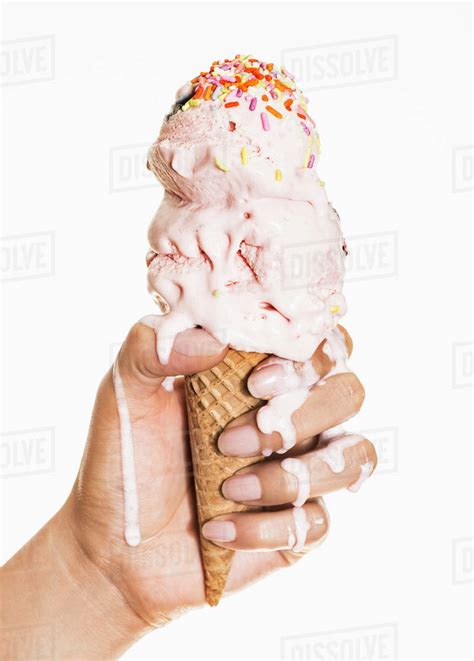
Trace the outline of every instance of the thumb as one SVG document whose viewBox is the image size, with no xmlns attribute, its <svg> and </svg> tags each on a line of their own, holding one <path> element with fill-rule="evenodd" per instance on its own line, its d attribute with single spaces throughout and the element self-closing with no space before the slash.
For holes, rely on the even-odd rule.
<svg viewBox="0 0 474 661">
<path fill-rule="evenodd" d="M 140 322 L 133 326 L 121 348 L 118 358 L 118 363 L 121 375 L 129 382 L 144 387 L 160 386 L 165 377 L 191 374 L 208 369 L 222 361 L 228 348 L 203 329 L 193 328 L 180 333 L 176 337 L 167 364 L 162 364 L 159 359 L 157 351 L 157 332 L 147 325 Z"/>
<path fill-rule="evenodd" d="M 115 361 L 126 396 L 132 418 L 137 419 L 159 412 L 156 398 L 160 395 L 161 385 L 165 377 L 196 373 L 218 364 L 226 354 L 227 348 L 202 329 L 190 329 L 177 335 L 167 365 L 161 365 L 156 350 L 157 337 L 153 329 L 139 322 L 132 327 Z M 113 368 L 111 368 L 102 381 L 97 394 L 92 423 L 92 428 L 96 436 L 99 428 L 106 432 L 118 426 L 118 416 L 115 390 L 113 380 Z"/>
</svg>

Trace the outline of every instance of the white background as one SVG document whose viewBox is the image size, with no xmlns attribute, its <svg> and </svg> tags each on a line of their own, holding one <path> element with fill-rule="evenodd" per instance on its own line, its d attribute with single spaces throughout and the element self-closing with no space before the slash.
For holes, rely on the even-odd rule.
<svg viewBox="0 0 474 661">
<path fill-rule="evenodd" d="M 392 658 L 391 648 L 402 659 L 471 659 L 470 633 L 472 582 L 472 486 L 469 405 L 473 381 L 470 272 L 472 169 L 472 119 L 471 8 L 469 4 L 420 4 L 174 4 L 10 4 L 4 8 L 4 40 L 29 39 L 24 45 L 4 44 L 3 72 L 3 280 L 4 311 L 3 398 L 2 562 L 7 559 L 61 506 L 73 483 L 83 449 L 96 387 L 130 324 L 155 309 L 145 290 L 146 229 L 162 192 L 143 169 L 143 152 L 156 136 L 177 87 L 218 58 L 245 51 L 278 63 L 289 49 L 303 49 L 301 84 L 308 89 L 312 111 L 322 138 L 321 175 L 355 249 L 347 292 L 349 311 L 345 321 L 356 343 L 352 366 L 367 388 L 367 403 L 352 427 L 372 432 L 381 452 L 381 469 L 356 496 L 346 492 L 327 497 L 333 528 L 325 544 L 296 566 L 223 601 L 217 609 L 197 611 L 146 637 L 127 652 L 126 658 L 315 658 L 316 643 L 321 658 Z M 358 57 L 380 53 L 377 40 L 386 43 L 383 60 L 351 70 Z M 322 57 L 323 73 L 308 70 L 306 55 Z M 304 635 L 307 647 L 296 647 L 281 637 Z M 53 37 L 54 55 L 44 38 L 37 51 L 36 38 Z M 344 69 L 329 70 L 330 52 Z M 363 650 L 368 640 L 376 646 L 370 655 Z M 28 457 L 20 455 L 26 446 L 36 451 Z M 38 437 L 36 447 L 20 441 Z M 28 237 L 37 232 L 52 232 L 52 236 Z"/>
</svg>

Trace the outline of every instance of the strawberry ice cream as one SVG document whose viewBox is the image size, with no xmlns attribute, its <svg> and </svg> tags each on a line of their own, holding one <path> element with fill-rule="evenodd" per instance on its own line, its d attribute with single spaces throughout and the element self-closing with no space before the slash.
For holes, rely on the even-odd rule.
<svg viewBox="0 0 474 661">
<path fill-rule="evenodd" d="M 150 150 L 148 165 L 166 189 L 149 231 L 150 251 L 147 258 L 149 288 L 164 315 L 160 321 L 158 352 L 162 363 L 167 361 L 176 333 L 198 325 L 237 350 L 263 352 L 298 361 L 306 361 L 346 311 L 342 292 L 344 247 L 338 216 L 328 201 L 323 182 L 318 177 L 319 138 L 314 123 L 307 113 L 307 101 L 287 71 L 249 56 L 237 56 L 232 60 L 221 60 L 178 90 L 176 103 L 165 120 L 159 136 Z"/>
</svg>

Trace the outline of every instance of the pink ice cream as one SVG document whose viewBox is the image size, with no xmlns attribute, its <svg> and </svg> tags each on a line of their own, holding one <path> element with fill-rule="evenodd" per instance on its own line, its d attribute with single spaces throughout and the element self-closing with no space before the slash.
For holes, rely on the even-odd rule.
<svg viewBox="0 0 474 661">
<path fill-rule="evenodd" d="M 245 55 L 219 62 L 178 90 L 177 101 L 149 153 L 149 166 L 166 189 L 149 231 L 148 286 L 162 312 L 158 342 L 159 358 L 166 363 L 176 334 L 197 325 L 237 350 L 265 352 L 296 361 L 306 361 L 346 311 L 342 293 L 344 246 L 338 217 L 315 170 L 319 155 L 319 139 L 313 120 L 308 116 L 306 100 L 288 72 Z"/>
</svg>

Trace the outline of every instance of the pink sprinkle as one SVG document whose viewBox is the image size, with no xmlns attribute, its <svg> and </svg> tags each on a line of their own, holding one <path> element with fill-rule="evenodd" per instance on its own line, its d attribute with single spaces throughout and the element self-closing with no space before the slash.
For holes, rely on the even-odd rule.
<svg viewBox="0 0 474 661">
<path fill-rule="evenodd" d="M 308 136 L 310 135 L 310 131 L 306 124 L 303 122 L 301 122 L 302 128 L 303 126 L 304 131 Z"/>
<path fill-rule="evenodd" d="M 221 75 L 221 80 L 222 80 L 229 82 L 235 82 L 235 79 L 236 78 L 225 75 Z"/>
<path fill-rule="evenodd" d="M 309 159 L 307 167 L 310 168 L 312 168 L 315 160 L 315 158 L 314 154 L 312 154 Z"/>
<path fill-rule="evenodd" d="M 267 113 L 263 112 L 262 112 L 260 116 L 261 116 L 261 119 L 263 130 L 268 131 L 270 130 L 270 126 Z"/>
<path fill-rule="evenodd" d="M 255 108 L 257 104 L 257 99 L 254 97 L 253 97 L 250 102 L 249 108 L 251 111 L 255 110 Z"/>
<path fill-rule="evenodd" d="M 242 89 L 239 88 L 236 93 L 236 95 L 238 98 L 242 96 L 243 92 Z"/>
<path fill-rule="evenodd" d="M 228 102 L 232 100 L 233 98 L 237 96 L 237 91 L 238 90 L 234 89 L 230 91 L 225 98 L 225 101 Z"/>
</svg>

